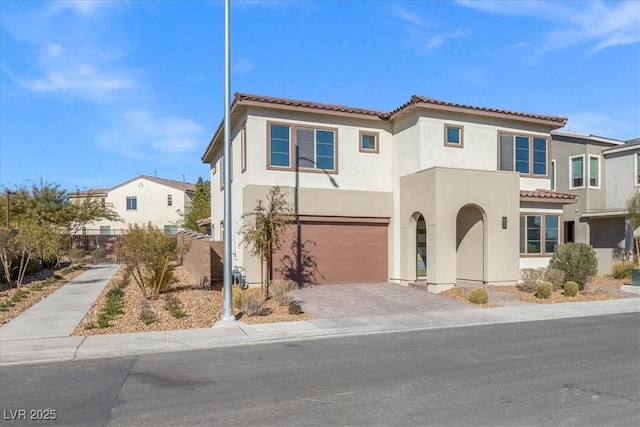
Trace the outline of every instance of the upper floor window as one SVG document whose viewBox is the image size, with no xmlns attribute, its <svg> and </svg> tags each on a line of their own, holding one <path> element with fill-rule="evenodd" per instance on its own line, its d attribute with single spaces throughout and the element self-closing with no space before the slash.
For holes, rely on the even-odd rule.
<svg viewBox="0 0 640 427">
<path fill-rule="evenodd" d="M 600 156 L 589 156 L 589 187 L 594 188 L 600 188 Z"/>
<path fill-rule="evenodd" d="M 499 134 L 499 169 L 506 171 L 515 171 L 519 172 L 523 175 L 546 177 L 548 173 L 547 169 L 549 149 L 548 148 L 548 140 L 544 138 L 521 135 L 507 134 Z"/>
<path fill-rule="evenodd" d="M 137 210 L 137 197 L 135 196 L 127 196 L 126 199 L 126 210 Z"/>
<path fill-rule="evenodd" d="M 463 148 L 463 128 L 460 126 L 449 125 L 445 125 L 445 140 L 444 142 L 446 146 L 453 146 Z"/>
<path fill-rule="evenodd" d="M 103 208 L 106 207 L 106 198 L 102 197 L 101 200 L 101 205 Z"/>
<path fill-rule="evenodd" d="M 569 188 L 572 189 L 584 188 L 584 156 L 576 156 L 570 158 L 570 184 Z"/>
<path fill-rule="evenodd" d="M 366 132 L 360 131 L 359 136 L 360 142 L 359 151 L 364 152 L 375 153 L 379 153 L 378 138 L 378 133 Z"/>
<path fill-rule="evenodd" d="M 172 206 L 173 202 L 172 204 L 172 196 L 173 195 L 169 194 L 167 196 L 167 206 Z"/>
<path fill-rule="evenodd" d="M 246 125 L 243 127 L 240 132 L 241 140 L 241 173 L 245 172 L 247 168 L 247 158 L 246 143 L 247 145 L 246 138 Z"/>
<path fill-rule="evenodd" d="M 268 168 L 276 168 L 291 169 L 295 166 L 306 169 L 315 169 L 329 171 L 336 171 L 336 129 L 301 127 L 276 124 L 269 124 L 268 147 Z M 295 156 L 290 155 L 295 151 Z"/>
</svg>

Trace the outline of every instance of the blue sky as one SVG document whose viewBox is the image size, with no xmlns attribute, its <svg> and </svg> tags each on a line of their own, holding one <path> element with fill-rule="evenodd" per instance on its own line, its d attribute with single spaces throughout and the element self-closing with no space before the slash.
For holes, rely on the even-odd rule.
<svg viewBox="0 0 640 427">
<path fill-rule="evenodd" d="M 415 94 L 463 104 L 569 117 L 568 130 L 620 139 L 640 136 L 640 1 L 545 1 L 523 2 L 493 1 L 304 1 L 248 0 L 231 2 L 232 92 L 242 92 L 392 111 Z M 43 179 L 68 189 L 109 188 L 141 174 L 194 182 L 199 176 L 208 177 L 208 168 L 200 159 L 223 114 L 224 70 L 224 4 L 220 1 L 0 1 L 0 187 L 14 187 Z"/>
</svg>

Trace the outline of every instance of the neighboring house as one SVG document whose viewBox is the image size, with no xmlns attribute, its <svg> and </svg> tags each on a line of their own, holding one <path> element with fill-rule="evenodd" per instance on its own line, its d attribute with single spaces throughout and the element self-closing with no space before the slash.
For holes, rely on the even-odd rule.
<svg viewBox="0 0 640 427">
<path fill-rule="evenodd" d="M 553 154 L 552 165 L 554 176 L 552 186 L 558 190 L 578 195 L 578 202 L 574 205 L 564 207 L 564 242 L 581 242 L 591 244 L 597 252 L 599 263 L 598 269 L 601 274 L 609 273 L 612 262 L 628 251 L 630 238 L 625 238 L 625 231 L 626 201 L 633 187 L 635 162 L 632 153 L 637 153 L 640 146 L 635 146 L 635 151 L 623 141 L 591 135 L 553 131 L 552 136 Z"/>
<path fill-rule="evenodd" d="M 546 266 L 562 235 L 563 205 L 576 203 L 576 195 L 551 190 L 551 131 L 565 126 L 566 118 L 462 105 L 417 96 L 390 112 L 236 93 L 231 109 L 232 147 L 232 203 L 234 264 L 245 267 L 248 282 L 259 281 L 259 260 L 249 255 L 238 234 L 241 215 L 251 212 L 274 184 L 286 188 L 296 211 L 286 245 L 274 257 L 274 275 L 302 271 L 316 263 L 318 281 L 326 283 L 426 281 L 434 292 L 448 289 L 461 280 L 510 285 L 520 280 L 520 268 Z M 221 124 L 203 155 L 203 162 L 211 164 L 213 238 L 221 239 L 223 227 L 223 128 Z"/>
<path fill-rule="evenodd" d="M 99 198 L 105 203 L 113 207 L 123 221 L 117 222 L 105 220 L 96 222 L 88 226 L 82 232 L 86 234 L 120 234 L 126 231 L 130 225 L 136 224 L 143 225 L 150 223 L 168 233 L 175 234 L 181 229 L 178 224 L 182 221 L 182 215 L 191 204 L 191 200 L 195 192 L 195 185 L 191 183 L 142 175 L 109 189 L 98 189 L 84 191 L 72 194 L 72 198 L 90 197 Z"/>
</svg>

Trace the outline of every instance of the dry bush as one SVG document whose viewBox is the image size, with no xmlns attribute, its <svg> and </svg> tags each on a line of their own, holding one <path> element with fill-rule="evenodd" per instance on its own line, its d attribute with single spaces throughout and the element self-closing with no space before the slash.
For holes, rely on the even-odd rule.
<svg viewBox="0 0 640 427">
<path fill-rule="evenodd" d="M 636 264 L 632 262 L 622 260 L 624 261 L 619 261 L 615 263 L 611 266 L 611 273 L 614 279 L 631 279 L 631 274 L 632 269 L 636 267 Z"/>
<path fill-rule="evenodd" d="M 280 280 L 273 280 L 269 288 L 269 293 L 272 299 L 280 306 L 288 306 L 293 302 L 293 298 L 290 293 L 292 290 L 296 289 L 297 285 L 293 281 L 284 280 L 278 279 Z"/>
<path fill-rule="evenodd" d="M 553 293 L 553 286 L 551 283 L 547 282 L 542 282 L 538 285 L 535 296 L 540 299 L 550 299 Z"/>
<path fill-rule="evenodd" d="M 563 288 L 564 283 L 565 273 L 561 270 L 554 268 L 547 268 L 542 270 L 541 279 L 542 281 L 552 283 L 554 291 L 558 290 Z"/>
<path fill-rule="evenodd" d="M 518 285 L 521 290 L 528 293 L 536 293 L 538 284 L 542 281 L 543 269 L 526 268 L 521 270 L 522 283 Z"/>
<path fill-rule="evenodd" d="M 471 290 L 469 297 L 469 302 L 473 303 L 474 304 L 487 304 L 488 302 L 488 295 L 487 290 L 481 287 L 476 287 Z"/>
<path fill-rule="evenodd" d="M 238 292 L 239 298 L 239 308 L 245 316 L 249 317 L 252 316 L 259 316 L 267 314 L 266 302 L 261 294 L 261 290 L 259 289 L 250 288 L 243 291 Z"/>
</svg>

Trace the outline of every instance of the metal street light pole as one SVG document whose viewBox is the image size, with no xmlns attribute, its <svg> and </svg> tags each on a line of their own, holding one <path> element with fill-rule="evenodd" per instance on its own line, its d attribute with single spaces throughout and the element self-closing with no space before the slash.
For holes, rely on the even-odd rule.
<svg viewBox="0 0 640 427">
<path fill-rule="evenodd" d="M 237 320 L 233 314 L 232 299 L 232 248 L 231 244 L 232 230 L 231 207 L 231 187 L 230 172 L 231 166 L 230 119 L 230 0 L 225 0 L 225 77 L 224 100 L 224 136 L 223 159 L 224 201 L 224 234 L 223 238 L 224 242 L 223 267 L 224 311 L 221 321 L 230 322 Z"/>
</svg>

